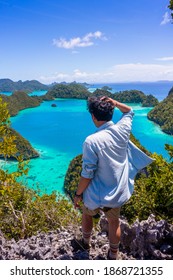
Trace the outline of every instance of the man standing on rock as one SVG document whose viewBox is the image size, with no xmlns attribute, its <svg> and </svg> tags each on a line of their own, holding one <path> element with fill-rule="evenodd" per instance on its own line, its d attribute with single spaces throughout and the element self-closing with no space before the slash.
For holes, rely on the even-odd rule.
<svg viewBox="0 0 173 280">
<path fill-rule="evenodd" d="M 133 112 L 129 106 L 107 97 L 92 97 L 88 99 L 88 109 L 92 117 L 93 122 L 97 128 L 97 132 L 87 137 L 83 145 L 83 156 L 82 171 L 78 187 L 74 199 L 74 206 L 77 207 L 79 202 L 83 198 L 82 228 L 83 238 L 81 242 L 84 249 L 89 249 L 90 239 L 93 226 L 93 217 L 101 211 L 103 211 L 108 221 L 109 243 L 110 248 L 108 254 L 108 259 L 117 259 L 119 244 L 120 242 L 121 232 L 119 220 L 120 210 L 121 206 L 129 200 L 133 192 L 134 186 L 134 178 L 137 172 L 152 162 L 152 160 L 134 145 L 129 139 L 132 126 Z M 116 106 L 123 114 L 120 120 L 115 125 L 112 120 L 114 109 Z"/>
</svg>

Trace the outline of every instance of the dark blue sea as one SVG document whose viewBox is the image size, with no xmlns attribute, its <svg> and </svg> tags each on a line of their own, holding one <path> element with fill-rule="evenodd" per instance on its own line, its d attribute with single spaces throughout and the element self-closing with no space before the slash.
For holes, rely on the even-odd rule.
<svg viewBox="0 0 173 280">
<path fill-rule="evenodd" d="M 76 156 L 82 153 L 82 143 L 88 135 L 95 132 L 95 128 L 93 124 L 90 116 L 86 108 L 86 101 L 73 99 L 57 99 L 52 103 L 56 103 L 57 107 L 51 107 L 52 101 L 43 102 L 39 107 L 23 110 L 15 117 L 11 117 L 12 127 L 15 129 L 23 136 L 30 141 L 34 148 L 38 150 L 40 154 L 39 158 L 30 160 L 29 164 L 30 170 L 25 182 L 30 187 L 35 188 L 39 187 L 43 193 L 50 193 L 55 190 L 63 194 L 63 189 L 64 177 L 70 162 Z M 165 143 L 173 145 L 173 137 L 162 132 L 159 127 L 147 119 L 147 113 L 153 108 L 144 108 L 137 104 L 131 104 L 134 110 L 135 114 L 132 131 L 136 138 L 151 152 L 155 152 L 162 155 L 168 160 L 168 155 L 164 148 Z M 112 88 L 112 92 L 134 89 L 143 91 L 146 94 L 152 94 L 157 97 L 160 101 L 164 99 L 173 85 L 173 82 L 159 82 L 157 83 L 134 83 L 112 84 L 107 85 Z M 96 89 L 108 84 L 91 85 L 88 89 L 92 92 Z M 114 115 L 115 123 L 120 117 L 120 113 L 116 108 Z M 7 163 L 5 168 L 15 169 L 15 163 Z M 45 94 L 45 92 L 33 92 L 38 95 Z M 0 164 L 5 164 L 2 160 Z"/>
</svg>

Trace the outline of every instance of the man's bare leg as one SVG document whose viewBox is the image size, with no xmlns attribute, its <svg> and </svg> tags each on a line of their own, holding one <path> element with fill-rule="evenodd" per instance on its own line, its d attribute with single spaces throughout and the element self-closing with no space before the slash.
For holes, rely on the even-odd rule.
<svg viewBox="0 0 173 280">
<path fill-rule="evenodd" d="M 90 239 L 93 226 L 93 221 L 92 216 L 89 215 L 84 213 L 82 215 L 82 227 L 83 239 L 86 244 L 89 244 L 90 243 Z"/>
<path fill-rule="evenodd" d="M 119 221 L 118 217 L 117 219 L 113 218 L 108 218 L 108 222 L 109 238 L 109 242 L 110 246 L 109 257 L 112 259 L 116 259 L 118 254 L 119 242 L 120 244 L 121 230 Z"/>
</svg>

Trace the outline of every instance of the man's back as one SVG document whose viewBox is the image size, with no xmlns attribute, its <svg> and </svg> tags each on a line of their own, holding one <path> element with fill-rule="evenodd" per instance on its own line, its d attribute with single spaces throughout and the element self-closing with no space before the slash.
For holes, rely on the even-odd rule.
<svg viewBox="0 0 173 280">
<path fill-rule="evenodd" d="M 83 152 L 83 172 L 82 176 L 86 177 L 88 172 L 93 179 L 84 194 L 84 200 L 90 209 L 96 207 L 103 207 L 107 206 L 112 207 L 118 207 L 124 203 L 129 197 L 128 182 L 128 171 L 127 150 L 127 146 L 130 134 L 133 112 L 131 111 L 125 114 L 124 114 L 120 121 L 116 124 L 111 121 L 107 122 L 99 128 L 97 132 L 87 137 L 84 143 Z"/>
</svg>

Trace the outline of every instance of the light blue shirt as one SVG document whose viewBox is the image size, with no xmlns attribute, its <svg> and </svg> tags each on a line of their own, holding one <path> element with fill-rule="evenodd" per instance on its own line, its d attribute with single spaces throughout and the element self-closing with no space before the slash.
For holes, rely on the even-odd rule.
<svg viewBox="0 0 173 280">
<path fill-rule="evenodd" d="M 129 199 L 133 192 L 134 188 L 134 179 L 138 171 L 154 161 L 144 153 L 129 140 L 132 124 L 133 113 L 132 109 L 129 113 L 124 113 L 120 121 L 115 124 L 110 120 L 98 128 L 97 132 L 87 137 L 83 145 L 83 159 L 81 176 L 92 179 L 89 185 L 83 193 L 83 199 L 85 206 L 92 210 L 97 208 L 108 207 L 112 208 L 121 206 Z"/>
</svg>

